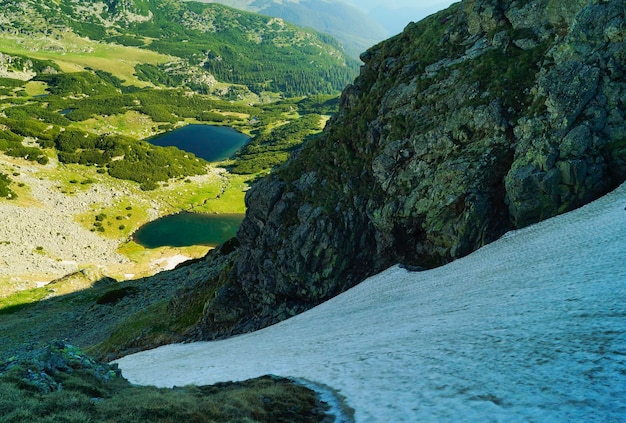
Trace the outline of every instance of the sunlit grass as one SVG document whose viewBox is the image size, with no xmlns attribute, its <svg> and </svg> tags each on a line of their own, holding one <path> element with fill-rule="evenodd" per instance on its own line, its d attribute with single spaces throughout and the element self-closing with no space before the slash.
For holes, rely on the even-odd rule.
<svg viewBox="0 0 626 423">
<path fill-rule="evenodd" d="M 46 94 L 47 85 L 45 82 L 35 81 L 30 81 L 25 84 L 25 89 L 26 93 L 30 96 L 35 96 L 42 95 Z"/>
<path fill-rule="evenodd" d="M 39 301 L 47 297 L 50 293 L 49 289 L 45 287 L 41 287 L 39 288 L 35 288 L 19 291 L 0 299 L 0 315 L 16 311 Z"/>
<path fill-rule="evenodd" d="M 145 203 L 141 201 L 137 201 L 130 196 L 119 199 L 112 203 L 107 204 L 97 203 L 92 205 L 89 211 L 79 214 L 74 217 L 76 222 L 80 223 L 85 228 L 93 232 L 97 232 L 109 238 L 122 240 L 126 238 L 135 230 L 149 220 L 149 214 L 147 213 Z"/>
<path fill-rule="evenodd" d="M 136 111 L 129 111 L 124 114 L 119 114 L 108 116 L 98 116 L 79 122 L 73 122 L 70 127 L 97 134 L 105 134 L 114 133 L 129 136 L 138 139 L 144 139 L 161 132 L 158 128 L 159 124 L 154 122 L 149 116 L 140 113 Z"/>
<path fill-rule="evenodd" d="M 245 213 L 245 205 L 244 200 L 245 194 L 249 186 L 250 175 L 237 175 L 229 174 L 225 183 L 223 192 L 217 197 L 211 200 L 205 202 L 205 204 L 195 210 L 207 213 L 242 214 Z"/>
<path fill-rule="evenodd" d="M 0 52 L 8 54 L 24 55 L 41 60 L 52 60 L 58 64 L 64 72 L 76 72 L 84 70 L 88 67 L 93 69 L 106 71 L 126 81 L 126 84 L 141 87 L 151 85 L 144 81 L 140 81 L 134 74 L 136 65 L 140 63 L 160 64 L 172 61 L 172 57 L 144 49 L 110 44 L 105 44 L 79 37 L 70 33 L 64 34 L 62 40 L 44 36 L 32 38 L 20 37 L 4 33 L 0 37 Z"/>
</svg>

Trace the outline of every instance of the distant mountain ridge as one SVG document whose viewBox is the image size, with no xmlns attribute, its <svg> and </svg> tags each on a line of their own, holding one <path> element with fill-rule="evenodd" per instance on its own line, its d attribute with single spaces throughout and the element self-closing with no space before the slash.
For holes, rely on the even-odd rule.
<svg viewBox="0 0 626 423">
<path fill-rule="evenodd" d="M 388 34 L 382 26 L 356 8 L 340 0 L 328 0 L 324 1 L 312 0 L 292 0 L 288 1 L 272 0 L 199 0 L 205 3 L 221 3 L 235 8 L 277 17 L 305 28 L 309 27 L 331 35 L 342 43 L 347 53 L 356 58 L 368 48 L 386 38 Z"/>
<path fill-rule="evenodd" d="M 411 22 L 416 22 L 431 14 L 450 6 L 450 4 L 459 0 L 440 0 L 418 1 L 409 2 L 405 0 L 391 2 L 375 0 L 343 0 L 364 11 L 367 15 L 378 23 L 388 32 L 390 36 L 398 34 Z"/>
</svg>

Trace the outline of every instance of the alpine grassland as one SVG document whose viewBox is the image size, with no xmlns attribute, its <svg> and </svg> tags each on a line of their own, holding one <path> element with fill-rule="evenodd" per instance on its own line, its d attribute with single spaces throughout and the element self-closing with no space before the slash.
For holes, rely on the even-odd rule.
<svg viewBox="0 0 626 423">
<path fill-rule="evenodd" d="M 33 350 L 18 357 L 14 356 L 0 363 L 0 420 L 4 423 L 29 421 L 38 423 L 58 421 L 71 422 L 84 422 L 89 421 L 162 422 L 179 421 L 210 422 L 250 421 L 265 422 L 289 421 L 296 417 L 303 422 L 317 422 L 324 418 L 325 405 L 319 402 L 313 392 L 286 379 L 268 376 L 243 382 L 226 383 L 210 386 L 192 386 L 169 389 L 135 386 L 126 381 L 116 367 L 98 363 L 77 347 L 58 341 Z"/>
</svg>

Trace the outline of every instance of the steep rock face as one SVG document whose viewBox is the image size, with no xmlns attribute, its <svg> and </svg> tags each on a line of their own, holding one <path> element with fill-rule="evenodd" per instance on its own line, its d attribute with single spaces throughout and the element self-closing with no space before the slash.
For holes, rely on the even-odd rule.
<svg viewBox="0 0 626 423">
<path fill-rule="evenodd" d="M 248 212 L 238 235 L 241 245 L 235 259 L 222 276 L 224 284 L 205 306 L 200 335 L 206 338 L 254 329 L 279 321 L 332 297 L 397 261 L 416 267 L 433 267 L 467 254 L 509 231 L 572 209 L 598 197 L 626 179 L 626 129 L 624 121 L 626 94 L 626 41 L 625 10 L 621 1 L 493 0 L 467 0 L 409 27 L 401 34 L 366 51 L 361 75 L 342 95 L 340 112 L 330 121 L 323 137 L 308 143 L 288 165 L 256 184 L 247 197 Z"/>
</svg>

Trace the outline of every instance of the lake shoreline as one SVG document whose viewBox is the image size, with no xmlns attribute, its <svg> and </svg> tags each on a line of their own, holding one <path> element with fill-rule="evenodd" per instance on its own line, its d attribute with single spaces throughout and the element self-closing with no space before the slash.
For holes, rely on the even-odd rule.
<svg viewBox="0 0 626 423">
<path fill-rule="evenodd" d="M 246 214 L 226 213 L 209 213 L 193 212 L 184 210 L 160 217 L 143 225 L 131 234 L 130 238 L 136 243 L 146 248 L 170 247 L 174 248 L 201 245 L 212 247 L 219 245 L 236 236 L 240 224 Z"/>
<path fill-rule="evenodd" d="M 133 193 L 137 190 L 129 181 L 110 181 L 94 182 L 71 193 L 63 192 L 58 181 L 49 176 L 61 166 L 55 159 L 44 167 L 14 160 L 1 160 L 0 171 L 19 170 L 11 178 L 17 184 L 22 185 L 16 200 L 0 199 L 0 213 L 6 221 L 13 224 L 0 226 L 0 298 L 25 290 L 44 286 L 55 280 L 84 269 L 93 269 L 95 274 L 104 274 L 119 280 L 123 280 L 152 275 L 170 267 L 169 258 L 183 256 L 191 260 L 208 253 L 209 247 L 143 249 L 130 247 L 141 251 L 128 254 L 121 251 L 121 246 L 127 246 L 132 239 L 127 236 L 111 237 L 90 229 L 78 216 L 88 214 L 101 205 L 109 205 L 132 197 L 138 202 L 145 202 L 144 211 L 148 223 L 172 212 L 157 201 L 136 199 Z M 193 178 L 198 181 L 213 178 L 220 169 L 210 169 L 206 175 Z"/>
<path fill-rule="evenodd" d="M 249 136 L 227 125 L 197 124 L 188 124 L 181 127 L 159 134 L 150 137 L 144 140 L 153 145 L 164 147 L 168 147 L 172 146 L 193 154 L 197 157 L 213 163 L 222 161 L 231 158 L 237 151 L 251 140 Z"/>
</svg>

